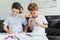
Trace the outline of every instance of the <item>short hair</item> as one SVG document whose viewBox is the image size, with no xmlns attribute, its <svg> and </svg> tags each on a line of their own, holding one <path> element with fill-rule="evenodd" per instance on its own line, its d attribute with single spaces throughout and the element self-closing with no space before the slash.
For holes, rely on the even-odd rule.
<svg viewBox="0 0 60 40">
<path fill-rule="evenodd" d="M 19 9 L 19 11 L 22 7 L 23 10 L 23 8 L 19 2 L 14 2 L 12 5 L 12 9 L 15 8 L 15 9 Z"/>
<path fill-rule="evenodd" d="M 28 10 L 31 11 L 37 11 L 38 9 L 38 7 L 36 3 L 30 3 L 28 6 Z"/>
</svg>

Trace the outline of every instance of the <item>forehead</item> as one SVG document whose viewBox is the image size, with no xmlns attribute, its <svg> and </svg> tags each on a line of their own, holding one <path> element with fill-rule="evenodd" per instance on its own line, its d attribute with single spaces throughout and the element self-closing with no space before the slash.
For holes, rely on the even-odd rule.
<svg viewBox="0 0 60 40">
<path fill-rule="evenodd" d="M 38 11 L 29 11 L 32 13 L 36 13 Z"/>
<path fill-rule="evenodd" d="M 19 9 L 12 8 L 14 9 L 11 10 L 15 11 L 19 11 Z"/>
<path fill-rule="evenodd" d="M 35 11 L 29 11 L 32 12 L 37 12 Z"/>
</svg>

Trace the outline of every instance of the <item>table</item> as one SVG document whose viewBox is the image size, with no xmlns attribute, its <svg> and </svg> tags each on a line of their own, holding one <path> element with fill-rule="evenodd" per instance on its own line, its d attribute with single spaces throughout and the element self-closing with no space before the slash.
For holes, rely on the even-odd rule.
<svg viewBox="0 0 60 40">
<path fill-rule="evenodd" d="M 46 38 L 46 36 L 38 35 L 31 33 L 31 35 L 29 35 L 30 33 L 27 33 L 27 34 L 26 33 L 20 33 L 20 34 L 7 34 L 7 33 L 4 34 L 4 33 L 3 34 L 0 34 L 0 40 L 4 40 L 4 38 L 8 37 L 8 36 L 13 36 L 14 35 L 17 36 L 20 40 L 49 40 Z M 8 40 L 17 40 L 17 39 L 11 39 L 11 38 L 8 38 Z M 31 36 L 31 35 L 33 35 Z"/>
</svg>

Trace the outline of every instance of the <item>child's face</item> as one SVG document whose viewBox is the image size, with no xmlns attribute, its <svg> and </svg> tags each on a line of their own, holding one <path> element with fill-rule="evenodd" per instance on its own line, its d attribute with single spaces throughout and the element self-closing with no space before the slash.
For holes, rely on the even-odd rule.
<svg viewBox="0 0 60 40">
<path fill-rule="evenodd" d="M 38 11 L 30 11 L 31 14 L 33 18 L 36 18 L 38 15 Z"/>
<path fill-rule="evenodd" d="M 15 15 L 19 14 L 19 9 L 17 9 L 13 8 L 12 10 L 12 14 Z"/>
</svg>

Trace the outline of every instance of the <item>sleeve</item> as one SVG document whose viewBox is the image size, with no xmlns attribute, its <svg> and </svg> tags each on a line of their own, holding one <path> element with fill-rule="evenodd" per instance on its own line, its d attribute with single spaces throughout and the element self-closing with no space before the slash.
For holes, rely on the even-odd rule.
<svg viewBox="0 0 60 40">
<path fill-rule="evenodd" d="M 9 21 L 8 16 L 4 21 L 3 23 L 4 25 L 8 25 Z"/>
<path fill-rule="evenodd" d="M 42 16 L 43 20 L 43 24 L 48 24 L 47 20 L 46 20 L 45 16 Z"/>
<path fill-rule="evenodd" d="M 27 24 L 27 21 L 25 17 L 23 17 L 22 24 L 25 25 Z"/>
</svg>

